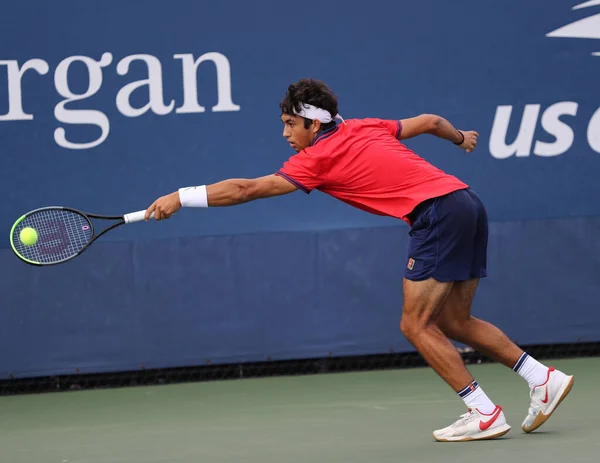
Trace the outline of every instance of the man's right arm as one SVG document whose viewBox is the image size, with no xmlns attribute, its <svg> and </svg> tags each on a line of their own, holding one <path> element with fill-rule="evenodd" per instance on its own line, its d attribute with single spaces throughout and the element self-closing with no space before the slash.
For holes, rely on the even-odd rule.
<svg viewBox="0 0 600 463">
<path fill-rule="evenodd" d="M 450 141 L 469 152 L 473 151 L 476 146 L 477 142 L 478 133 L 474 131 L 465 131 L 457 130 L 451 123 L 441 116 L 430 114 L 424 114 L 415 117 L 401 120 L 401 132 L 399 138 L 401 140 L 410 138 L 427 133 Z"/>
</svg>

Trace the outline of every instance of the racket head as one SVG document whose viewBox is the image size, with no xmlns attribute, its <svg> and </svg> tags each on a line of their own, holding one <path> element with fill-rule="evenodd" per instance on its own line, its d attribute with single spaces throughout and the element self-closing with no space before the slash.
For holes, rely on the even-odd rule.
<svg viewBox="0 0 600 463">
<path fill-rule="evenodd" d="M 94 239 L 94 226 L 86 214 L 71 208 L 56 206 L 50 206 L 33 210 L 23 215 L 14 223 L 10 233 L 10 242 L 13 252 L 23 261 L 29 264 L 39 266 L 59 264 L 75 257 L 85 250 Z M 27 246 L 20 239 L 20 233 L 25 227 L 30 227 L 37 231 L 37 240 L 33 245 Z"/>
</svg>

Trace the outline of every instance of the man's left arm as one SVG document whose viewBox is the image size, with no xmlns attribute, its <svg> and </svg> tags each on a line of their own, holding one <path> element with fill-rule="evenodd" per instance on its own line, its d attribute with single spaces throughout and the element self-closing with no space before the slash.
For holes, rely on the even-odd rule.
<svg viewBox="0 0 600 463">
<path fill-rule="evenodd" d="M 450 141 L 469 152 L 472 152 L 476 147 L 479 134 L 474 131 L 465 131 L 456 129 L 448 120 L 438 115 L 430 114 L 424 114 L 414 117 L 400 120 L 401 130 L 397 137 L 402 140 L 425 134 L 430 134 Z"/>
<path fill-rule="evenodd" d="M 179 189 L 179 190 L 158 199 L 146 210 L 145 219 L 149 219 L 152 211 L 156 220 L 168 219 L 182 207 L 224 207 L 237 205 L 255 200 L 292 193 L 298 189 L 294 184 L 280 176 L 274 174 L 252 179 L 228 179 L 213 184 Z"/>
</svg>

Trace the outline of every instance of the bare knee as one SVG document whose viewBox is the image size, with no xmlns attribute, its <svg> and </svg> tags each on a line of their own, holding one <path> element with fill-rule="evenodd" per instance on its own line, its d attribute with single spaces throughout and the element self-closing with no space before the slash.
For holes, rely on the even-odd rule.
<svg viewBox="0 0 600 463">
<path fill-rule="evenodd" d="M 403 281 L 404 301 L 400 326 L 401 331 L 406 338 L 411 342 L 435 325 L 435 320 L 447 297 L 452 287 L 452 283 L 444 282 L 439 282 L 431 278 L 430 279 L 416 282 L 405 279 Z"/>
<path fill-rule="evenodd" d="M 407 317 L 403 315 L 400 322 L 400 329 L 403 335 L 408 339 L 410 339 L 413 335 L 415 330 L 414 323 L 411 322 Z"/>
<path fill-rule="evenodd" d="M 400 329 L 403 335 L 411 342 L 419 337 L 427 328 L 429 321 L 425 319 L 421 319 L 417 317 L 403 315 L 401 319 L 400 325 Z"/>
</svg>

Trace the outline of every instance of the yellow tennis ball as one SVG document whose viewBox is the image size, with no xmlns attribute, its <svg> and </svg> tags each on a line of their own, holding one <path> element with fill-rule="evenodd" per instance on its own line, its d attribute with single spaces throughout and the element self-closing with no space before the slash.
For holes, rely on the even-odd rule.
<svg viewBox="0 0 600 463">
<path fill-rule="evenodd" d="M 38 236 L 36 230 L 30 227 L 26 227 L 21 230 L 20 235 L 20 239 L 23 244 L 27 246 L 31 246 L 35 244 L 37 242 Z"/>
</svg>

